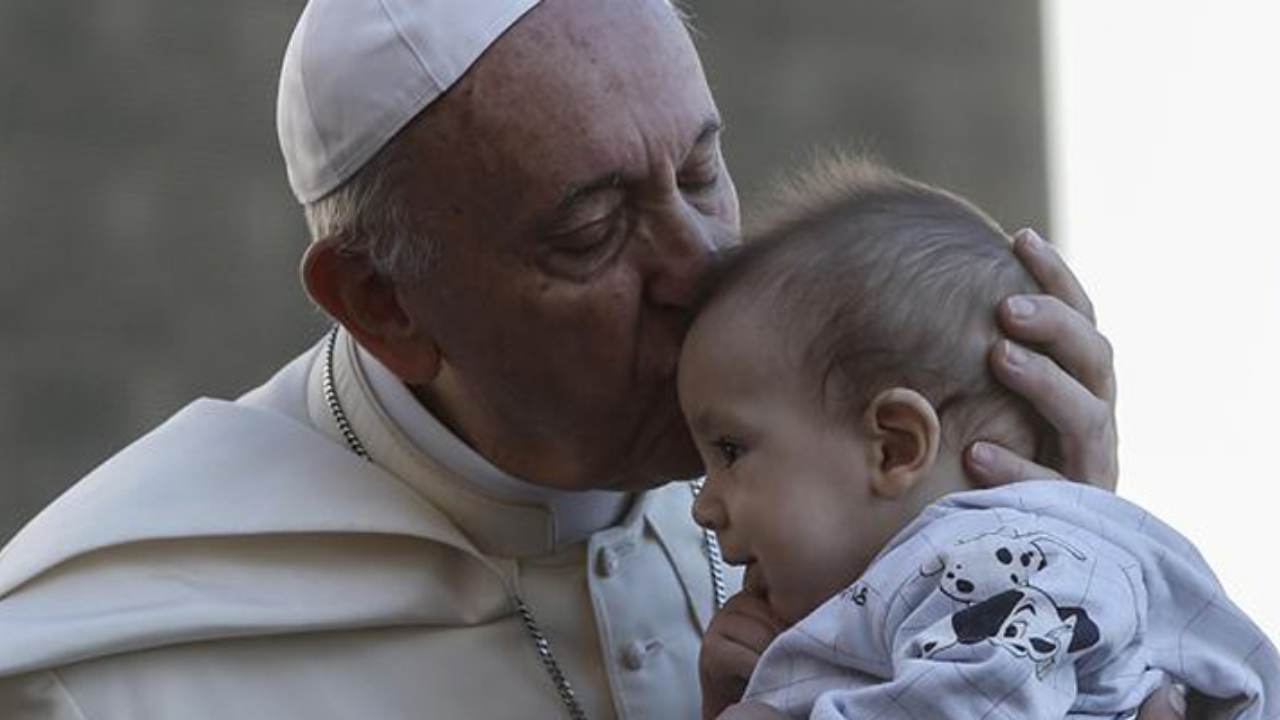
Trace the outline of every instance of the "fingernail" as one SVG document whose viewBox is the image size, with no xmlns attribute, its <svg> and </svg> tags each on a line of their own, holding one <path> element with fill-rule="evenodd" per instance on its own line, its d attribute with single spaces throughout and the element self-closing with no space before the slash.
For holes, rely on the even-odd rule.
<svg viewBox="0 0 1280 720">
<path fill-rule="evenodd" d="M 1026 351 L 1015 343 L 1009 341 L 1005 341 L 1005 358 L 1008 365 L 1013 368 L 1018 368 L 1022 366 L 1027 362 L 1029 357 Z"/>
<path fill-rule="evenodd" d="M 1023 320 L 1029 318 L 1036 310 L 1034 302 L 1027 298 L 1022 296 L 1015 296 L 1007 299 L 1006 304 L 1009 314 L 1015 319 Z"/>
<path fill-rule="evenodd" d="M 1037 250 L 1042 248 L 1045 242 L 1033 228 L 1022 228 L 1016 235 L 1032 248 Z"/>
<path fill-rule="evenodd" d="M 1175 712 L 1181 717 L 1185 717 L 1186 713 L 1186 686 L 1180 683 L 1172 685 L 1172 691 L 1167 693 L 1167 697 L 1170 705 Z"/>
</svg>

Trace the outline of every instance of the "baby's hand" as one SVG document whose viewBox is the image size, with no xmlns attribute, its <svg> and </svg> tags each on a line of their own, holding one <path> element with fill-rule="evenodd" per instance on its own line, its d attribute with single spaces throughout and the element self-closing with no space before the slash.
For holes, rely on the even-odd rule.
<svg viewBox="0 0 1280 720">
<path fill-rule="evenodd" d="M 699 676 L 702 694 L 702 715 L 705 720 L 721 717 L 726 708 L 739 700 L 762 652 L 782 630 L 781 625 L 773 616 L 764 600 L 756 595 L 746 592 L 740 592 L 728 600 L 724 606 L 713 618 L 703 640 L 699 658 Z"/>
</svg>

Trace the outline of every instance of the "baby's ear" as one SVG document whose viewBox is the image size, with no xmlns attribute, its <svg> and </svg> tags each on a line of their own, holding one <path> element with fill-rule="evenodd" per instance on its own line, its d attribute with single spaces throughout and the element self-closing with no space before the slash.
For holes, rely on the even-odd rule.
<svg viewBox="0 0 1280 720">
<path fill-rule="evenodd" d="M 864 417 L 864 424 L 871 442 L 875 465 L 872 476 L 872 490 L 878 495 L 888 498 L 901 497 L 916 485 L 931 469 L 937 457 L 941 440 L 940 421 L 930 402 L 915 390 L 897 387 L 883 391 L 871 401 Z"/>
</svg>

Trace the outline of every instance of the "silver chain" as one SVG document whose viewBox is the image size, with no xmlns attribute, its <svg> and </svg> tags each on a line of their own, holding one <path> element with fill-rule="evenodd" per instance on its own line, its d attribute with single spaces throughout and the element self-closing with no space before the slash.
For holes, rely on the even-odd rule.
<svg viewBox="0 0 1280 720">
<path fill-rule="evenodd" d="M 715 600 L 715 610 L 720 610 L 724 605 L 727 599 L 727 592 L 724 573 L 722 553 L 716 532 L 704 527 L 702 531 L 704 540 L 704 551 L 708 559 Z M 689 483 L 695 499 L 703 488 L 704 478 L 699 478 Z"/>
<path fill-rule="evenodd" d="M 527 604 L 518 594 L 512 593 L 512 600 L 528 635 L 533 642 L 536 651 L 560 698 L 572 720 L 586 720 L 586 716 L 568 679 L 563 672 L 551 649 L 550 643 Z M 338 428 L 351 451 L 363 459 L 371 462 L 372 458 L 359 439 L 341 405 L 334 385 L 333 356 L 339 329 L 336 325 L 329 333 L 326 341 L 322 383 L 324 399 Z M 716 610 L 722 609 L 727 597 L 722 556 L 716 533 L 703 528 L 704 550 L 709 562 Z M 701 491 L 703 480 L 699 479 L 692 482 L 690 486 L 695 497 Z"/>
<path fill-rule="evenodd" d="M 335 345 L 339 330 L 338 326 L 334 326 L 327 336 L 325 351 L 325 360 L 322 379 L 322 387 L 325 401 L 338 428 L 352 452 L 366 461 L 372 461 L 371 457 L 355 433 L 342 407 L 336 392 L 333 375 L 333 358 Z"/>
</svg>

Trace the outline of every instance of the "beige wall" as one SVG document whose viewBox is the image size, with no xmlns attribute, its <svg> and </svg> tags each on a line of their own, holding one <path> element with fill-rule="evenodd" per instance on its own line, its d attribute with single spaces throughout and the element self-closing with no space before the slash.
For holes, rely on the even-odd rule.
<svg viewBox="0 0 1280 720">
<path fill-rule="evenodd" d="M 196 395 L 232 396 L 258 383 L 317 336 L 324 324 L 297 287 L 295 266 L 306 234 L 285 182 L 273 131 L 274 73 L 300 2 L 248 0 L 179 4 L 150 0 L 0 2 L 0 348 L 0 541 L 83 473 Z M 851 143 L 872 148 L 899 168 L 967 194 L 1009 224 L 1045 224 L 1038 5 L 1024 0 L 768 1 L 702 0 L 691 2 L 708 71 L 729 127 L 725 149 L 747 203 L 775 169 L 800 160 L 814 144 Z"/>
</svg>

